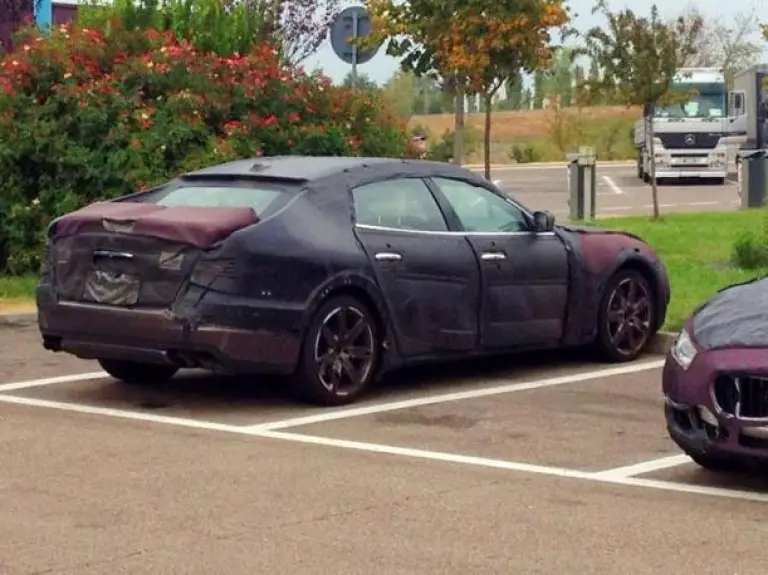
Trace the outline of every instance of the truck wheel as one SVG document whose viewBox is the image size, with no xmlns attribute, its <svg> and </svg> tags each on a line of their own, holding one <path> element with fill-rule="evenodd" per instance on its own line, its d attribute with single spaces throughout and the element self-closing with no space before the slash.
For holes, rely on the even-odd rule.
<svg viewBox="0 0 768 575">
<path fill-rule="evenodd" d="M 643 173 L 643 166 L 642 157 L 640 153 L 638 153 L 636 164 L 637 177 L 638 179 L 642 179 L 644 174 Z"/>
</svg>

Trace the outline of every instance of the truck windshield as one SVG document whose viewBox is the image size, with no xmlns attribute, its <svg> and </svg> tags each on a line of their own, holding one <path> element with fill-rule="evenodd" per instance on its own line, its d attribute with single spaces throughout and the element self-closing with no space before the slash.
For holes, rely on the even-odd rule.
<svg viewBox="0 0 768 575">
<path fill-rule="evenodd" d="M 682 95 L 692 94 L 679 101 L 656 108 L 655 117 L 660 118 L 723 118 L 726 114 L 726 97 L 724 85 L 717 87 L 710 85 L 685 84 L 675 86 L 672 91 Z"/>
</svg>

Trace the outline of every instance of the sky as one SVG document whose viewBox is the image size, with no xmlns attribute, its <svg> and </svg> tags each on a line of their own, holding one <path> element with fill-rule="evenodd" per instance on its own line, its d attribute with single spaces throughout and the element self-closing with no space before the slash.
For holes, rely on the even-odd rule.
<svg viewBox="0 0 768 575">
<path fill-rule="evenodd" d="M 692 0 L 690 4 L 697 6 L 701 12 L 710 18 L 732 22 L 734 16 L 740 13 L 749 13 L 756 5 L 762 14 L 766 14 L 765 20 L 768 21 L 768 13 L 761 8 L 768 7 L 768 0 Z M 320 68 L 337 83 L 341 83 L 351 69 L 350 65 L 340 60 L 331 49 L 330 41 L 326 39 L 316 55 L 307 59 L 303 64 L 308 71 Z M 610 5 L 613 10 L 629 7 L 637 13 L 649 13 L 652 4 L 657 3 L 663 17 L 672 17 L 680 13 L 689 2 L 678 0 L 631 0 L 610 0 Z M 387 81 L 398 68 L 398 62 L 395 58 L 385 55 L 383 46 L 378 54 L 368 62 L 358 66 L 358 73 L 365 74 L 374 81 L 381 84 Z M 595 0 L 569 0 L 570 9 L 576 16 L 573 23 L 576 28 L 583 31 L 602 23 L 601 17 L 590 14 Z M 361 2 L 343 2 L 343 6 L 363 4 Z"/>
</svg>

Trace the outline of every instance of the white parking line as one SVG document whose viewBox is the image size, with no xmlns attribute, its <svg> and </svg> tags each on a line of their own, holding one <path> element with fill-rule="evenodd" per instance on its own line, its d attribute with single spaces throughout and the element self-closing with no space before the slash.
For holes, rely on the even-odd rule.
<svg viewBox="0 0 768 575">
<path fill-rule="evenodd" d="M 213 431 L 220 431 L 232 433 L 244 433 L 241 427 L 200 420 L 150 414 L 136 411 L 126 410 L 47 400 L 9 395 L 0 395 L 0 402 L 18 405 L 51 409 L 69 412 L 88 414 L 155 423 Z"/>
<path fill-rule="evenodd" d="M 597 473 L 494 459 L 470 456 L 453 453 L 407 448 L 395 446 L 300 434 L 296 433 L 262 431 L 253 433 L 254 436 L 307 444 L 368 452 L 465 465 L 544 475 L 592 482 L 670 491 L 689 494 L 714 496 L 719 497 L 768 503 L 768 494 L 731 489 L 693 485 L 664 481 L 630 477 L 615 477 Z"/>
<path fill-rule="evenodd" d="M 649 461 L 641 462 L 636 464 L 605 470 L 596 474 L 598 477 L 619 479 L 624 478 L 628 478 L 665 469 L 681 466 L 692 461 L 687 455 L 682 454 L 678 454 Z"/>
<path fill-rule="evenodd" d="M 530 381 L 450 393 L 364 406 L 324 411 L 315 415 L 299 417 L 247 426 L 247 429 L 254 431 L 273 431 L 282 429 L 357 417 L 442 403 L 461 401 L 515 392 L 538 389 L 600 378 L 630 374 L 662 367 L 665 360 L 659 359 L 617 367 Z"/>
<path fill-rule="evenodd" d="M 601 176 L 604 181 L 615 194 L 620 195 L 624 194 L 624 192 L 614 181 L 611 177 L 607 176 Z"/>
<path fill-rule="evenodd" d="M 40 379 L 23 381 L 14 383 L 0 384 L 0 393 L 8 393 L 6 392 L 51 385 L 104 378 L 109 376 L 106 372 L 91 372 L 72 375 L 62 376 Z"/>
</svg>

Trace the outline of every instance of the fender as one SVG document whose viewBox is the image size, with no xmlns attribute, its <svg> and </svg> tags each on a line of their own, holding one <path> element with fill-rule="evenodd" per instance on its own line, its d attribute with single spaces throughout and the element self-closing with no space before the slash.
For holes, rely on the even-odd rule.
<svg viewBox="0 0 768 575">
<path fill-rule="evenodd" d="M 373 305 L 380 318 L 384 329 L 383 340 L 384 353 L 382 359 L 384 370 L 401 364 L 399 346 L 392 323 L 390 310 L 385 299 L 381 293 L 373 278 L 367 275 L 363 269 L 356 273 L 342 272 L 329 278 L 310 294 L 303 316 L 301 329 L 302 334 L 306 334 L 310 321 L 323 302 L 336 293 L 352 289 L 364 292 Z"/>
</svg>

